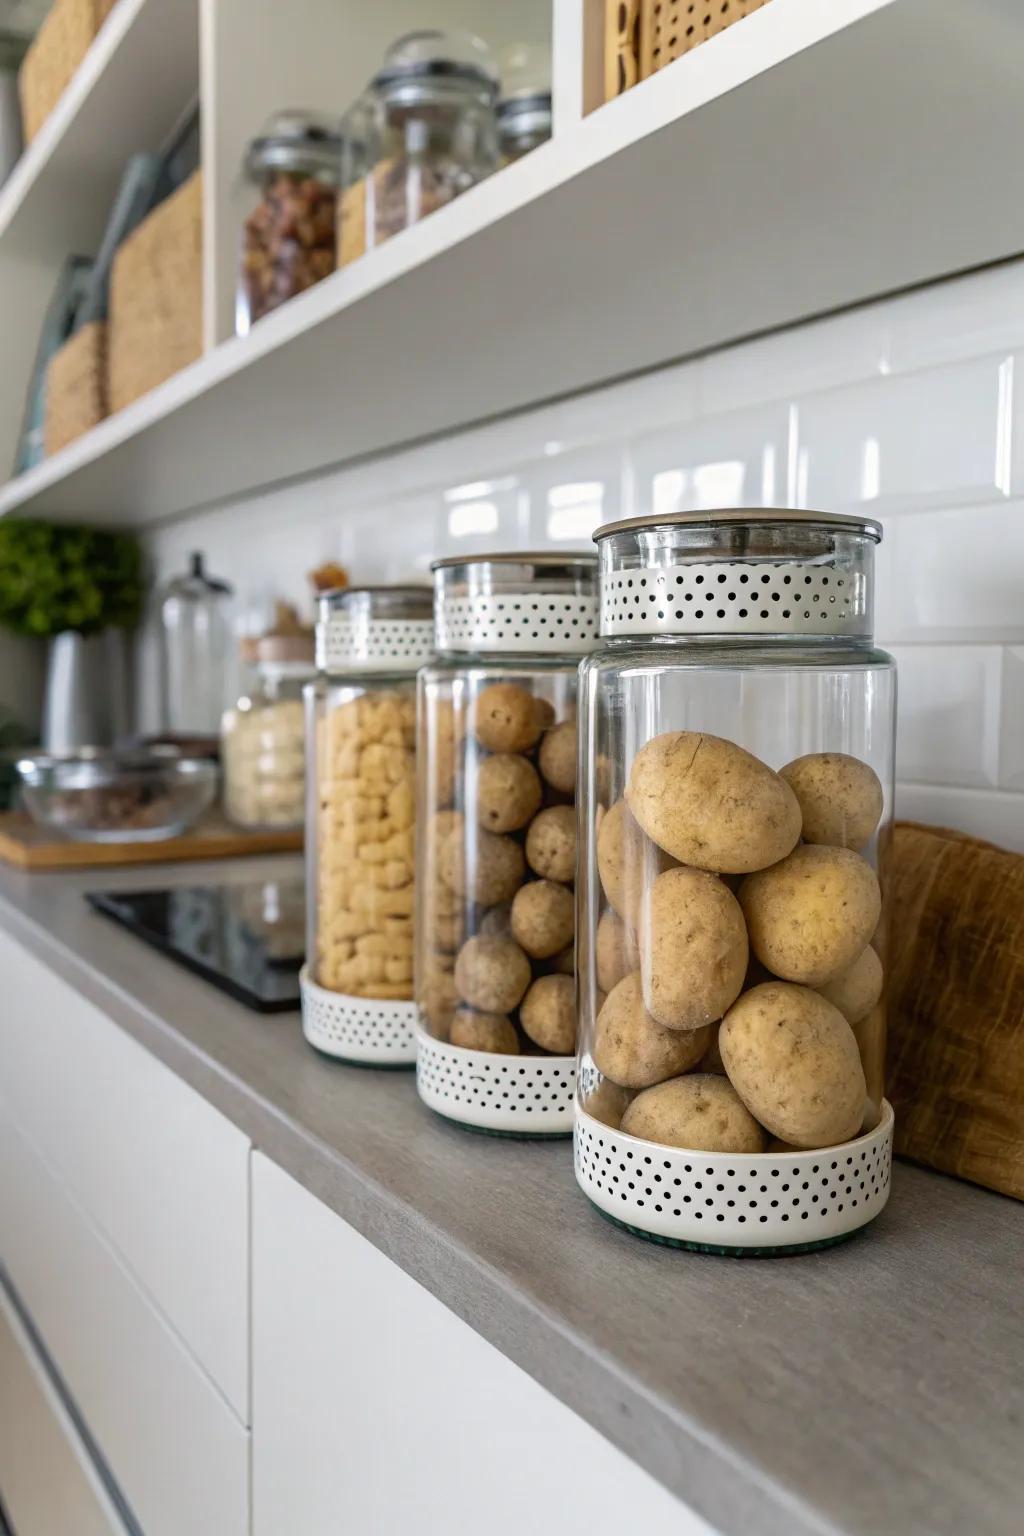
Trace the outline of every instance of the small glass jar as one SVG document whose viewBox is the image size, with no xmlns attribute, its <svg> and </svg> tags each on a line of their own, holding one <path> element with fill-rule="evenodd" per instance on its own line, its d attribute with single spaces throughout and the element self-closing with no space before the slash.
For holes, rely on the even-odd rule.
<svg viewBox="0 0 1024 1536">
<path fill-rule="evenodd" d="M 436 210 L 491 174 L 498 164 L 495 106 L 498 79 L 484 43 L 467 33 L 428 30 L 408 34 L 393 45 L 370 86 L 377 102 L 378 140 L 372 177 L 372 217 L 367 216 L 367 245 L 377 245 Z"/>
<path fill-rule="evenodd" d="M 368 91 L 357 100 L 343 117 L 341 129 L 341 170 L 340 189 L 337 204 L 337 265 L 339 269 L 362 256 L 367 248 L 368 180 L 376 144 L 376 100 Z"/>
<path fill-rule="evenodd" d="M 318 681 L 306 687 L 308 782 L 306 855 L 307 871 L 307 963 L 301 978 L 303 1026 L 307 1040 L 322 1051 L 360 1065 L 411 1066 L 415 1059 L 413 952 L 416 767 L 416 670 L 433 655 L 432 593 L 422 586 L 339 589 L 320 597 L 317 630 Z"/>
<path fill-rule="evenodd" d="M 236 332 L 246 335 L 254 322 L 336 270 L 336 207 L 341 168 L 341 133 L 337 119 L 303 110 L 288 110 L 275 113 L 247 149 L 244 172 L 258 190 L 258 202 L 244 223 L 236 313 Z"/>
<path fill-rule="evenodd" d="M 256 643 L 256 685 L 223 716 L 221 735 L 224 810 L 230 821 L 247 828 L 286 830 L 302 828 L 305 812 L 305 730 L 303 689 L 314 675 L 312 646 L 289 638 L 265 637 Z"/>
<path fill-rule="evenodd" d="M 893 659 L 873 647 L 873 554 L 882 532 L 874 521 L 815 513 L 747 509 L 638 519 L 600 529 L 602 646 L 581 668 L 581 800 L 577 1177 L 592 1202 L 630 1228 L 663 1241 L 734 1251 L 815 1247 L 836 1241 L 878 1215 L 888 1195 L 893 1115 L 883 1096 L 886 948 L 884 858 L 892 817 L 896 679 Z"/>
<path fill-rule="evenodd" d="M 592 556 L 526 553 L 448 559 L 434 564 L 437 661 L 421 671 L 419 683 L 419 809 L 416 989 L 420 1024 L 417 1076 L 420 1095 L 433 1110 L 473 1128 L 522 1135 L 568 1134 L 572 1127 L 575 1032 L 573 969 L 576 826 L 576 697 L 578 661 L 596 641 L 596 562 Z"/>
</svg>

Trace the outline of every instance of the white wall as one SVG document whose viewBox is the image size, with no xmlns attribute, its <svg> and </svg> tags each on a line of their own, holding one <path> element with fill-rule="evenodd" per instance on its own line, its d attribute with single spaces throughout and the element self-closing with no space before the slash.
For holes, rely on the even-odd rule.
<svg viewBox="0 0 1024 1536">
<path fill-rule="evenodd" d="M 302 601 L 305 571 L 328 556 L 344 560 L 356 581 L 390 579 L 425 571 L 432 557 L 462 549 L 527 547 L 547 542 L 585 543 L 598 523 L 662 506 L 697 507 L 743 503 L 862 509 L 883 520 L 886 535 L 878 557 L 878 639 L 900 660 L 899 815 L 958 827 L 1024 851 L 1024 262 L 1018 262 L 763 339 L 350 469 L 323 475 L 167 526 L 153 536 L 153 555 L 164 574 L 195 547 L 248 598 L 273 591 Z M 444 359 L 437 386 L 448 368 L 473 369 L 472 355 Z M 358 390 L 359 359 L 337 359 Z"/>
</svg>

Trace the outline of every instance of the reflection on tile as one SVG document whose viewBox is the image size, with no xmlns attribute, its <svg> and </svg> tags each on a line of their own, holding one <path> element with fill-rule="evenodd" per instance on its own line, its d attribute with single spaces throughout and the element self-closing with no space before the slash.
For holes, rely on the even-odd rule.
<svg viewBox="0 0 1024 1536">
<path fill-rule="evenodd" d="M 774 505 L 787 503 L 789 411 L 785 405 L 773 405 L 634 438 L 629 450 L 637 516 L 650 511 L 662 514 L 737 505 Z"/>
<path fill-rule="evenodd" d="M 524 520 L 525 493 L 517 475 L 511 474 L 466 482 L 448 487 L 440 494 L 437 512 L 433 557 L 516 548 L 521 544 Z"/>
<path fill-rule="evenodd" d="M 1006 501 L 916 513 L 898 513 L 883 519 L 884 538 L 876 553 L 876 631 L 881 643 L 962 641 L 972 642 L 1024 640 L 1024 501 Z"/>
<path fill-rule="evenodd" d="M 1007 789 L 1024 790 L 1024 648 L 1014 647 L 1003 651 L 1002 692 L 1000 726 L 1000 785 Z M 1024 796 L 1022 796 L 1021 815 L 1024 820 Z"/>
<path fill-rule="evenodd" d="M 621 450 L 603 447 L 599 450 L 552 454 L 523 472 L 529 493 L 529 543 L 533 548 L 551 544 L 592 549 L 593 532 L 603 524 L 629 514 L 624 509 L 623 480 L 624 459 Z"/>
<path fill-rule="evenodd" d="M 892 648 L 898 667 L 897 778 L 916 782 L 972 786 L 997 786 L 999 779 L 999 726 L 1002 653 L 998 647 L 970 646 L 955 647 L 912 646 Z"/>
</svg>

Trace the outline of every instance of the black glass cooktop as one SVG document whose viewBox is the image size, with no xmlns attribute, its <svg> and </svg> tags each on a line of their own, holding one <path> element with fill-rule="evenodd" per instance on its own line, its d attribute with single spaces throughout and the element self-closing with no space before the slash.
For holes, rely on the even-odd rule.
<svg viewBox="0 0 1024 1536">
<path fill-rule="evenodd" d="M 125 892 L 90 892 L 85 899 L 98 911 L 119 922 L 144 941 L 189 968 L 246 1005 L 263 1013 L 290 1010 L 299 1006 L 298 972 L 304 956 L 304 893 L 301 881 L 263 881 L 248 884 Z"/>
</svg>

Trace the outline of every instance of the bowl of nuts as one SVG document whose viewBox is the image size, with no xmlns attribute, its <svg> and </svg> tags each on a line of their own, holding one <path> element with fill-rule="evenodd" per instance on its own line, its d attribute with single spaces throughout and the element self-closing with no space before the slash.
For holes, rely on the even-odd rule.
<svg viewBox="0 0 1024 1536">
<path fill-rule="evenodd" d="M 65 757 L 40 754 L 22 756 L 17 765 L 22 803 L 34 822 L 74 841 L 101 843 L 154 842 L 178 836 L 195 822 L 213 801 L 219 775 L 213 761 L 185 757 L 169 746 L 130 751 L 87 749 Z"/>
</svg>

